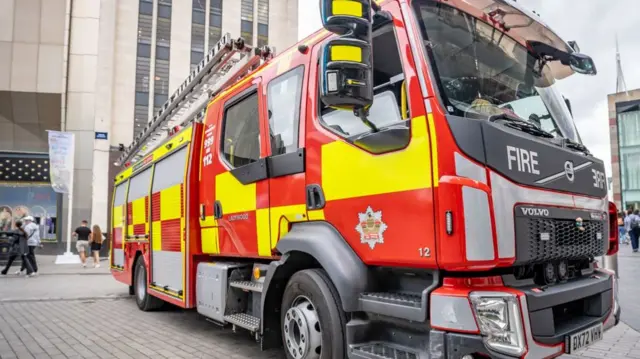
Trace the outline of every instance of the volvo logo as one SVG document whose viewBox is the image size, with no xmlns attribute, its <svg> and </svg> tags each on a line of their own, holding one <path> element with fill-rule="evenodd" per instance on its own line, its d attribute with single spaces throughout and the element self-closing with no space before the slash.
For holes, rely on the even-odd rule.
<svg viewBox="0 0 640 359">
<path fill-rule="evenodd" d="M 574 182 L 575 176 L 573 162 L 569 161 L 566 161 L 564 164 L 564 172 L 566 177 L 570 182 Z"/>
<path fill-rule="evenodd" d="M 530 216 L 541 216 L 548 217 L 550 214 L 548 209 L 538 208 L 528 208 L 525 207 L 521 208 L 523 215 Z"/>
</svg>

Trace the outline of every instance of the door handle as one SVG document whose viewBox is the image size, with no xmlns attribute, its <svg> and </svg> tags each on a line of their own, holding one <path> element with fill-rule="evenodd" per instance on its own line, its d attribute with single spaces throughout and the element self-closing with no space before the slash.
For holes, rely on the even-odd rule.
<svg viewBox="0 0 640 359">
<path fill-rule="evenodd" d="M 219 200 L 216 200 L 214 203 L 214 217 L 215 219 L 219 219 L 222 218 L 223 214 L 221 204 Z"/>
</svg>

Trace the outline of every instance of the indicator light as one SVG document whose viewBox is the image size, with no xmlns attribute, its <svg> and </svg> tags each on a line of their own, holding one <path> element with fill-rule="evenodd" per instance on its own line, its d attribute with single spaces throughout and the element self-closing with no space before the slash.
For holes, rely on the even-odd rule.
<svg viewBox="0 0 640 359">
<path fill-rule="evenodd" d="M 446 233 L 450 235 L 453 233 L 453 216 L 451 211 L 447 211 L 445 214 L 446 228 Z"/>
</svg>

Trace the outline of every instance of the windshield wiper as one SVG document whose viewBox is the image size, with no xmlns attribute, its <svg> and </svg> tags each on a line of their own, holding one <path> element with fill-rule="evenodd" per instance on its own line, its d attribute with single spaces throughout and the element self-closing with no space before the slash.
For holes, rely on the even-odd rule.
<svg viewBox="0 0 640 359">
<path fill-rule="evenodd" d="M 564 147 L 579 151 L 584 153 L 585 155 L 590 156 L 591 154 L 587 147 L 577 142 L 571 140 L 567 138 L 566 137 L 563 141 L 563 143 Z"/>
<path fill-rule="evenodd" d="M 490 116 L 488 119 L 489 122 L 494 122 L 500 120 L 507 121 L 504 125 L 538 137 L 549 138 L 555 138 L 554 135 L 538 127 L 531 123 L 514 116 L 505 113 Z"/>
</svg>

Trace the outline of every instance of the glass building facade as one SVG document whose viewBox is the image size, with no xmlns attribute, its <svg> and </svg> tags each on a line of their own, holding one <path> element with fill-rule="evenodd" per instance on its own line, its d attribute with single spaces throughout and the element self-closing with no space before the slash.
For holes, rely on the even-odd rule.
<svg viewBox="0 0 640 359">
<path fill-rule="evenodd" d="M 624 208 L 640 208 L 640 100 L 630 102 L 624 102 L 616 104 L 618 136 L 618 144 L 619 172 L 621 186 L 621 198 Z"/>
</svg>

